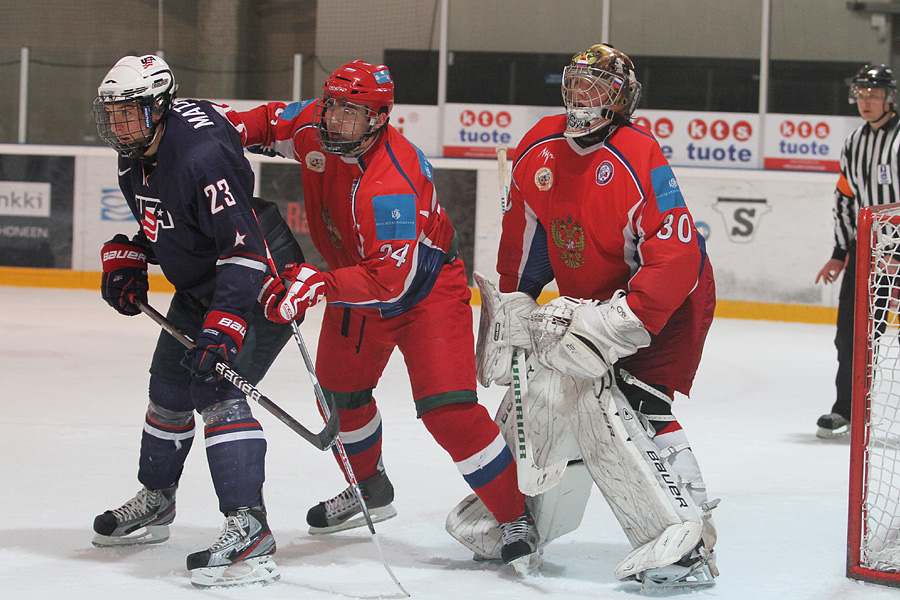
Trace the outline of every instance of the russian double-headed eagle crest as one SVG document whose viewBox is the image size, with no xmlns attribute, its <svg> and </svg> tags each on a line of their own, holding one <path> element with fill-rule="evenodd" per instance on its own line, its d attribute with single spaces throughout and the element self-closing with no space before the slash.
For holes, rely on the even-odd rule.
<svg viewBox="0 0 900 600">
<path fill-rule="evenodd" d="M 551 223 L 551 238 L 554 244 L 559 250 L 559 257 L 565 265 L 573 269 L 581 266 L 585 261 L 582 255 L 586 245 L 583 228 L 569 216 L 564 220 L 560 217 L 555 218 Z"/>
<path fill-rule="evenodd" d="M 333 217 L 331 217 L 327 207 L 322 207 L 321 213 L 321 217 L 332 244 L 338 249 L 343 249 L 341 234 L 336 226 L 335 226 Z"/>
</svg>

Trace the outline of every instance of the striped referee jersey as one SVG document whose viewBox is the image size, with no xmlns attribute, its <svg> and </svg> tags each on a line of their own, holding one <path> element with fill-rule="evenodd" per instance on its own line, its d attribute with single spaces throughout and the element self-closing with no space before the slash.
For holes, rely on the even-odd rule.
<svg viewBox="0 0 900 600">
<path fill-rule="evenodd" d="M 832 258 L 844 261 L 850 244 L 856 240 L 857 213 L 864 207 L 900 202 L 900 115 L 895 113 L 882 127 L 875 132 L 867 122 L 852 132 L 845 141 L 840 158 L 840 175 L 835 191 L 835 203 L 833 212 L 835 224 L 835 240 Z"/>
</svg>

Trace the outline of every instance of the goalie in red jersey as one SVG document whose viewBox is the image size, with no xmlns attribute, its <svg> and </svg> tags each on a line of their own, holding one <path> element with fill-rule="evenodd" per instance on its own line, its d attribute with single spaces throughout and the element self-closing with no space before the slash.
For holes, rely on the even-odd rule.
<svg viewBox="0 0 900 600">
<path fill-rule="evenodd" d="M 340 67 L 325 81 L 323 98 L 294 104 L 270 103 L 245 112 L 227 114 L 250 149 L 295 159 L 303 165 L 303 196 L 312 239 L 329 268 L 322 272 L 304 264 L 267 281 L 260 299 L 270 320 L 287 322 L 323 299 L 327 299 L 316 362 L 316 373 L 327 397 L 334 398 L 339 411 L 342 440 L 374 521 L 394 517 L 393 488 L 382 463 L 382 420 L 372 393 L 395 346 L 405 356 L 417 414 L 436 441 L 448 452 L 465 479 L 503 527 L 503 560 L 519 570 L 531 570 L 537 561 L 531 516 L 525 512 L 524 497 L 516 486 L 516 465 L 499 429 L 477 400 L 470 292 L 452 224 L 439 203 L 432 168 L 423 153 L 388 123 L 395 87 L 387 67 L 357 60 Z M 307 518 L 312 533 L 328 533 L 364 524 L 359 503 L 352 487 L 310 509 Z"/>
<path fill-rule="evenodd" d="M 517 436 L 530 435 L 529 445 L 539 450 L 533 463 L 532 500 L 541 546 L 560 533 L 559 515 L 547 498 L 567 461 L 581 461 L 609 502 L 635 549 L 615 572 L 618 579 L 636 579 L 646 586 L 711 585 L 716 574 L 713 550 L 716 538 L 706 487 L 684 431 L 671 411 L 674 392 L 689 394 L 716 304 L 712 268 L 672 170 L 652 134 L 629 121 L 639 101 L 641 88 L 629 57 L 611 46 L 601 43 L 575 55 L 563 73 L 562 92 L 567 114 L 543 118 L 526 134 L 517 148 L 498 256 L 499 291 L 489 282 L 480 282 L 489 309 L 482 313 L 482 327 L 506 333 L 479 337 L 478 367 L 481 384 L 514 382 L 510 359 L 518 346 L 527 358 L 527 376 L 512 387 L 527 383 L 525 428 Z M 533 300 L 555 278 L 561 297 L 539 308 Z M 585 506 L 567 511 L 576 527 Z M 527 471 L 519 461 L 520 487 L 527 488 L 521 476 Z"/>
</svg>

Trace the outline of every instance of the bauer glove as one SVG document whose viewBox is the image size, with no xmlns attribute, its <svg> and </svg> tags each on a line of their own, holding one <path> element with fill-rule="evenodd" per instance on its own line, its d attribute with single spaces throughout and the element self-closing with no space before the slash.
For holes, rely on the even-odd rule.
<svg viewBox="0 0 900 600">
<path fill-rule="evenodd" d="M 104 300 L 122 315 L 133 316 L 139 314 L 140 310 L 134 305 L 133 300 L 147 301 L 148 279 L 147 269 L 148 259 L 148 249 L 137 236 L 131 241 L 123 234 L 116 234 L 114 238 L 103 245 L 101 253 L 102 271 L 101 293 Z"/>
<path fill-rule="evenodd" d="M 222 378 L 215 370 L 216 363 L 221 362 L 227 364 L 235 358 L 242 346 L 242 342 L 247 330 L 247 324 L 243 319 L 235 315 L 225 312 L 212 310 L 208 313 L 194 347 L 186 351 L 182 363 L 197 378 L 203 383 L 210 383 Z"/>
<path fill-rule="evenodd" d="M 312 307 L 323 299 L 325 291 L 325 283 L 322 275 L 313 265 L 305 264 L 297 265 L 292 263 L 287 265 L 279 277 L 267 276 L 258 298 L 267 318 L 271 321 L 279 323 L 288 323 L 293 320 L 301 321 L 308 308 Z"/>
</svg>

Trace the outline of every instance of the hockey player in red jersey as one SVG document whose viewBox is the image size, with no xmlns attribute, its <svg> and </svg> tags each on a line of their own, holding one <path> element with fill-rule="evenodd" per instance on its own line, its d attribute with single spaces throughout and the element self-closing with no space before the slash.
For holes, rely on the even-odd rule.
<svg viewBox="0 0 900 600">
<path fill-rule="evenodd" d="M 691 580 L 690 572 L 711 567 L 715 537 L 705 485 L 683 429 L 670 410 L 675 392 L 689 394 L 714 312 L 715 296 L 712 268 L 672 170 L 652 134 L 629 121 L 641 94 L 630 58 L 609 45 L 598 44 L 576 55 L 563 72 L 563 95 L 567 114 L 543 118 L 526 134 L 515 152 L 508 211 L 504 215 L 498 262 L 500 293 L 523 292 L 534 298 L 555 278 L 561 297 L 532 312 L 527 325 L 539 364 L 577 379 L 596 379 L 614 373 L 617 387 L 643 421 L 653 427 L 647 431 L 651 449 L 676 476 L 697 509 L 685 521 L 703 522 L 703 539 L 679 558 L 680 572 L 647 560 L 644 571 L 621 570 L 622 577 L 673 585 L 676 579 Z"/>
<path fill-rule="evenodd" d="M 393 102 L 393 82 L 387 67 L 357 60 L 340 67 L 326 80 L 322 99 L 292 104 L 271 103 L 246 112 L 228 114 L 250 149 L 292 158 L 303 164 L 303 196 L 312 240 L 330 269 L 322 273 L 305 264 L 266 282 L 261 300 L 270 319 L 285 323 L 327 297 L 316 362 L 316 373 L 326 395 L 335 398 L 341 421 L 341 437 L 373 518 L 378 521 L 394 516 L 393 489 L 382 464 L 382 420 L 372 393 L 395 346 L 405 356 L 417 414 L 436 441 L 449 453 L 464 478 L 502 525 L 504 542 L 503 559 L 520 570 L 532 569 L 537 558 L 532 522 L 516 484 L 515 462 L 495 423 L 477 401 L 470 293 L 453 226 L 439 203 L 430 162 L 388 122 Z M 307 518 L 312 533 L 326 533 L 364 524 L 355 493 L 351 488 L 311 508 Z"/>
</svg>

